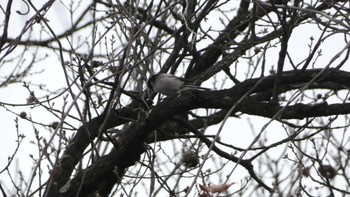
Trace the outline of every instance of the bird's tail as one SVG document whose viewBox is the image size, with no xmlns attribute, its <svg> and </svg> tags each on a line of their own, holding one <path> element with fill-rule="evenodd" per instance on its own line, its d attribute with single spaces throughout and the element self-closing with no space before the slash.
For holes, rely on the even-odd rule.
<svg viewBox="0 0 350 197">
<path fill-rule="evenodd" d="M 201 90 L 202 91 L 211 90 L 211 89 L 198 86 L 192 85 L 184 85 L 184 90 Z"/>
</svg>

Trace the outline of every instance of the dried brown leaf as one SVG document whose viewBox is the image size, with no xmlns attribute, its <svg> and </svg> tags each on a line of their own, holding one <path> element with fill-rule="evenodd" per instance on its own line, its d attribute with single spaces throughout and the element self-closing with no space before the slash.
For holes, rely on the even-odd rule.
<svg viewBox="0 0 350 197">
<path fill-rule="evenodd" d="M 231 183 L 229 184 L 214 185 L 212 186 L 206 186 L 199 184 L 200 189 L 205 192 L 216 193 L 221 193 L 227 190 L 230 186 L 234 184 L 235 183 Z"/>
</svg>

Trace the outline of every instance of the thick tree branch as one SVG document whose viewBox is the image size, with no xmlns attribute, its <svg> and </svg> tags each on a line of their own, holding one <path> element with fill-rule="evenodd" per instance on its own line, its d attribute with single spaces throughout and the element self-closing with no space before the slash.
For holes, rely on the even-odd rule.
<svg viewBox="0 0 350 197">
<path fill-rule="evenodd" d="M 255 79 L 249 79 L 231 88 L 226 90 L 199 92 L 187 92 L 178 97 L 168 97 L 162 102 L 152 108 L 148 115 L 136 121 L 132 121 L 130 126 L 126 131 L 118 140 L 118 145 L 117 149 L 113 149 L 110 154 L 104 156 L 87 169 L 77 175 L 71 182 L 71 186 L 65 195 L 73 194 L 79 190 L 75 186 L 80 185 L 82 180 L 84 180 L 83 187 L 85 192 L 97 190 L 98 184 L 94 183 L 88 183 L 92 180 L 101 180 L 97 177 L 109 176 L 111 180 L 118 180 L 113 170 L 117 169 L 117 175 L 121 176 L 125 169 L 135 163 L 139 158 L 141 154 L 145 151 L 143 145 L 150 133 L 157 129 L 159 126 L 176 115 L 193 109 L 202 108 L 215 108 L 226 109 L 231 108 L 235 102 L 254 86 L 256 86 L 252 93 L 258 93 L 264 91 L 271 91 L 276 76 L 272 75 L 264 78 L 263 80 Z M 265 102 L 257 102 L 251 99 L 247 98 L 237 107 L 236 111 L 248 114 L 261 116 L 270 118 L 283 109 L 279 117 L 281 119 L 300 119 L 308 117 L 314 117 L 345 114 L 350 113 L 350 103 L 332 104 L 323 103 L 316 105 L 308 105 L 300 103 L 286 107 Z M 97 132 L 103 116 L 93 119 L 93 123 L 90 127 L 91 136 L 89 137 L 84 129 L 79 129 L 75 137 L 67 148 L 58 166 L 61 166 L 62 175 L 55 178 L 55 183 L 50 190 L 50 196 L 64 195 L 57 192 L 67 183 L 69 177 L 74 167 L 81 158 L 83 152 L 88 145 L 90 140 L 97 136 Z M 281 85 L 296 85 L 305 84 L 312 80 L 320 70 L 316 69 L 300 73 L 293 71 L 283 73 L 281 77 Z M 329 69 L 317 80 L 313 87 L 317 88 L 317 83 L 331 82 L 341 85 L 346 89 L 350 86 L 350 73 L 333 69 Z M 108 125 L 109 129 L 137 118 L 138 114 L 128 109 L 116 110 L 115 116 L 111 120 Z M 104 163 L 103 169 L 95 169 L 100 167 Z"/>
</svg>

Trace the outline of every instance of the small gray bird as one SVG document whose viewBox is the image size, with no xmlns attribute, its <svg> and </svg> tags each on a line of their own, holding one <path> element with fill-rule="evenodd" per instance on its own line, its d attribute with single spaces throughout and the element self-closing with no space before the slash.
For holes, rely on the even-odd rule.
<svg viewBox="0 0 350 197">
<path fill-rule="evenodd" d="M 177 77 L 173 75 L 165 73 L 159 73 L 150 77 L 147 83 L 148 87 L 155 92 L 160 93 L 167 96 L 173 96 L 181 93 L 182 91 L 187 90 L 210 90 L 210 89 L 192 85 L 186 84 L 189 83 L 189 80 L 183 78 Z"/>
</svg>

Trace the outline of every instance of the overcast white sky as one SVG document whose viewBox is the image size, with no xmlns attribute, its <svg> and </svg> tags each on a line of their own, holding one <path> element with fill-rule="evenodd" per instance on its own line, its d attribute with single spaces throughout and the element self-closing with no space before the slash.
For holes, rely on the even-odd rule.
<svg viewBox="0 0 350 197">
<path fill-rule="evenodd" d="M 252 141 L 254 137 L 251 130 L 251 125 L 258 131 L 270 120 L 264 118 L 248 116 L 243 116 L 242 119 L 231 118 L 225 126 L 221 136 L 222 140 L 243 148 L 248 146 Z M 0 143 L 2 146 L 0 153 L 0 169 L 3 169 L 7 162 L 7 158 L 14 152 L 16 145 L 16 129 L 14 120 L 17 116 L 0 106 L 0 130 L 1 134 Z M 42 50 L 39 54 L 53 56 L 40 63 L 41 67 L 35 68 L 39 71 L 45 69 L 44 73 L 30 78 L 32 82 L 39 84 L 44 82 L 48 88 L 53 90 L 58 89 L 65 85 L 62 69 L 59 60 L 56 55 L 50 52 Z M 29 176 L 32 165 L 31 159 L 29 155 L 34 153 L 35 158 L 38 152 L 35 144 L 30 142 L 35 139 L 33 125 L 26 120 L 19 118 L 19 124 L 18 131 L 26 136 L 16 156 L 16 160 L 20 169 L 24 172 L 25 177 Z M 314 26 L 304 26 L 301 28 L 296 28 L 292 35 L 289 46 L 290 55 L 297 63 L 309 55 L 309 51 L 308 44 L 312 35 L 315 39 L 315 43 L 320 34 L 319 30 Z M 69 14 L 59 1 L 57 1 L 46 16 L 52 26 L 57 33 L 65 31 L 70 24 Z M 346 44 L 343 37 L 340 35 L 325 41 L 322 46 L 322 55 L 317 62 L 316 67 L 322 67 L 326 66 L 332 57 L 341 50 Z M 15 104 L 25 104 L 28 97 L 28 92 L 20 83 L 0 89 L 0 102 Z M 9 38 L 13 38 L 17 36 L 28 18 L 28 16 L 22 16 L 14 13 L 17 9 L 25 13 L 26 7 L 19 1 L 15 1 L 13 7 L 13 12 L 10 24 Z M 58 120 L 49 114 L 43 109 L 39 107 L 33 109 L 29 107 L 16 107 L 5 106 L 17 113 L 24 111 L 36 121 L 47 124 Z M 287 136 L 283 129 L 279 124 L 274 123 L 268 126 L 264 135 L 267 135 L 270 143 Z M 279 48 L 267 51 L 267 73 L 270 67 L 277 64 Z M 214 28 L 221 29 L 218 23 L 211 19 L 208 24 Z M 6 174 L 0 174 L 0 182 L 8 182 L 9 180 Z M 22 52 L 19 46 L 12 55 L 7 57 L 8 60 L 13 57 Z M 6 71 L 10 72 L 13 68 L 7 67 L 5 71 L 1 68 L 0 78 L 5 75 Z M 60 98 L 54 101 L 59 107 L 64 101 Z M 218 127 L 212 127 L 209 132 L 216 133 Z M 279 157 L 282 150 L 276 149 L 276 157 Z M 244 73 L 240 73 L 239 80 L 245 79 Z M 50 137 L 51 133 L 40 133 L 48 138 Z M 35 91 L 40 96 L 45 96 L 44 92 Z M 5 8 L 7 2 L 3 1 L 0 5 Z M 211 82 L 207 82 L 203 85 L 210 87 Z M 249 118 L 253 124 L 249 125 L 246 120 Z M 235 180 L 229 182 L 239 182 L 240 176 Z M 288 61 L 286 61 L 286 68 L 290 68 Z M 15 171 L 16 165 L 12 165 L 11 169 Z M 233 187 L 233 191 L 239 188 L 238 185 Z M 349 70 L 349 66 L 345 66 L 343 70 Z M 40 132 L 47 132 L 47 130 L 40 129 Z M 28 57 L 26 61 L 30 61 L 32 57 Z M 0 20 L 3 20 L 3 15 L 0 15 Z M 83 4 L 80 8 L 85 8 Z M 34 86 L 33 89 L 38 89 Z"/>
</svg>

